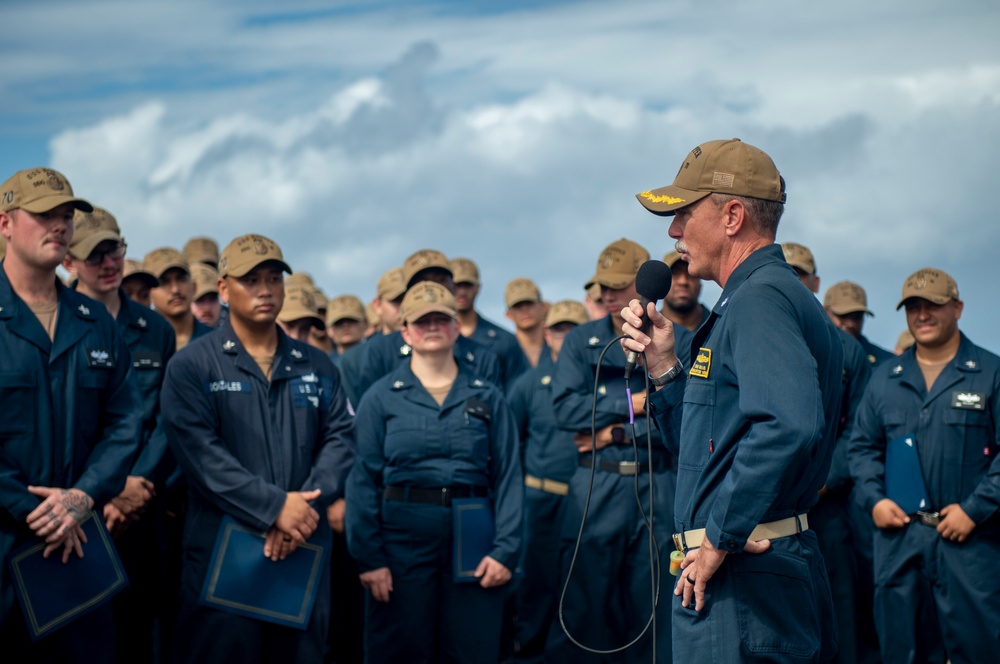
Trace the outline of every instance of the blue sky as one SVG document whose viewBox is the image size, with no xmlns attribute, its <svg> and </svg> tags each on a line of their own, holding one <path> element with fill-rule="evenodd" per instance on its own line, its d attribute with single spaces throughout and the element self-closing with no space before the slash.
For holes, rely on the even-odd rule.
<svg viewBox="0 0 1000 664">
<path fill-rule="evenodd" d="M 640 208 L 633 194 L 669 182 L 689 149 L 709 139 L 738 137 L 769 152 L 788 182 L 789 202 L 778 240 L 803 242 L 815 252 L 823 287 L 848 278 L 865 286 L 874 313 L 865 330 L 875 342 L 891 347 L 906 321 L 894 309 L 905 276 L 927 265 L 955 275 L 967 307 L 960 325 L 978 343 L 1000 351 L 1000 315 L 994 285 L 1000 230 L 990 203 L 1000 138 L 1000 6 L 995 2 L 741 2 L 719 0 L 607 2 L 264 2 L 256 1 L 90 2 L 3 3 L 1 165 L 5 173 L 42 164 L 64 171 L 78 193 L 117 215 L 134 256 L 205 233 L 223 243 L 244 232 L 259 232 L 278 240 L 294 268 L 310 272 L 329 296 L 352 292 L 368 300 L 379 275 L 421 247 L 475 259 L 484 277 L 479 309 L 501 322 L 503 284 L 518 275 L 534 278 L 548 299 L 579 297 L 603 246 L 626 235 L 659 257 L 673 248 L 663 221 Z M 704 299 L 711 305 L 720 291 L 707 284 Z"/>
</svg>

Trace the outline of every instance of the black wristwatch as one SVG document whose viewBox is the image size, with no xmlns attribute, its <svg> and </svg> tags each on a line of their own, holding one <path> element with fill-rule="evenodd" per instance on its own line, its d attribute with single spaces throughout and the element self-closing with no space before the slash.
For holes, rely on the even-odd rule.
<svg viewBox="0 0 1000 664">
<path fill-rule="evenodd" d="M 611 428 L 612 442 L 614 444 L 625 444 L 627 441 L 624 428 L 622 425 L 616 425 Z"/>
</svg>

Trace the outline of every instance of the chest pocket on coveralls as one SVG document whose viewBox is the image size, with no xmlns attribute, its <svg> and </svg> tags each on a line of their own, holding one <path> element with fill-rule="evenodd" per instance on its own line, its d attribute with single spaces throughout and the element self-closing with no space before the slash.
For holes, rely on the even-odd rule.
<svg viewBox="0 0 1000 664">
<path fill-rule="evenodd" d="M 0 402 L 3 408 L 3 412 L 0 416 L 0 436 L 19 434 L 32 433 L 35 427 L 35 408 L 37 380 L 35 375 L 9 372 L 0 372 Z"/>
<path fill-rule="evenodd" d="M 681 441 L 678 463 L 679 468 L 699 470 L 706 465 L 711 449 L 714 432 L 714 414 L 716 402 L 716 383 L 698 378 L 691 378 L 685 388 L 683 414 L 685 425 L 684 429 L 696 431 L 703 439 Z"/>
<path fill-rule="evenodd" d="M 992 432 L 988 431 L 989 419 L 987 411 L 952 407 L 947 407 L 942 415 L 942 421 L 948 428 L 943 453 L 945 463 L 968 465 L 983 463 L 989 465 L 990 457 L 984 456 L 984 447 L 991 446 L 994 439 Z"/>
</svg>

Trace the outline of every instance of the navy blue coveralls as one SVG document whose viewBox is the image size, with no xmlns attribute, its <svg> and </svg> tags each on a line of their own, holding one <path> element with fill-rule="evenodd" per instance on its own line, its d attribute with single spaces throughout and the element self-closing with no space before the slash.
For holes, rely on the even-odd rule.
<svg viewBox="0 0 1000 664">
<path fill-rule="evenodd" d="M 877 502 L 885 497 L 885 447 L 887 442 L 905 436 L 914 437 L 931 511 L 957 503 L 977 525 L 963 544 L 946 540 L 914 516 L 904 528 L 875 531 L 875 619 L 882 643 L 883 660 L 888 663 L 924 661 L 936 635 L 922 626 L 924 611 L 935 612 L 948 657 L 954 664 L 995 661 L 1000 651 L 1000 577 L 995 566 L 1000 557 L 1000 469 L 997 419 L 1000 412 L 1000 358 L 972 343 L 963 333 L 956 358 L 943 369 L 928 392 L 912 347 L 897 359 L 877 367 L 859 409 L 850 446 L 851 469 L 869 515 Z"/>
<path fill-rule="evenodd" d="M 809 514 L 809 526 L 816 532 L 828 575 L 838 628 L 838 647 L 834 662 L 845 664 L 856 664 L 878 658 L 877 649 L 860 642 L 858 634 L 862 617 L 870 619 L 871 587 L 866 594 L 859 585 L 863 560 L 854 533 L 859 530 L 852 522 L 863 517 L 860 508 L 855 507 L 853 484 L 848 467 L 848 446 L 854 417 L 871 373 L 871 367 L 863 347 L 855 338 L 842 330 L 837 330 L 844 352 L 843 388 L 836 446 L 832 458 L 825 491 Z M 872 532 L 869 526 L 867 536 L 871 538 Z"/>
<path fill-rule="evenodd" d="M 561 530 L 570 480 L 578 465 L 572 434 L 558 428 L 553 407 L 551 382 L 555 367 L 549 350 L 544 347 L 538 366 L 521 375 L 509 391 L 508 400 L 517 428 L 521 445 L 522 463 L 527 483 L 531 480 L 532 486 L 524 486 L 523 570 L 524 576 L 517 581 L 515 603 L 515 654 L 518 661 L 543 662 L 546 639 L 554 618 L 561 589 Z"/>
<path fill-rule="evenodd" d="M 37 539 L 26 524 L 27 515 L 42 501 L 27 491 L 28 485 L 80 489 L 94 500 L 95 510 L 122 491 L 138 447 L 142 406 L 128 350 L 115 323 L 103 305 L 56 282 L 59 303 L 53 342 L 34 314 L 14 292 L 0 262 L 0 401 L 5 412 L 0 420 L 0 557 L 6 556 L 12 549 Z M 114 661 L 114 630 L 109 605 L 70 624 L 34 646 L 30 646 L 6 564 L 0 564 L 0 638 L 4 651 L 34 661 Z"/>
<path fill-rule="evenodd" d="M 836 640 L 830 589 L 814 531 L 772 540 L 768 551 L 755 555 L 741 553 L 755 526 L 809 511 L 827 479 L 839 424 L 844 352 L 836 330 L 815 296 L 804 287 L 776 244 L 753 251 L 731 274 L 709 320 L 697 331 L 690 351 L 694 359 L 686 380 L 674 380 L 648 398 L 667 446 L 679 455 L 674 532 L 706 528 L 706 535 L 719 550 L 730 553 L 706 587 L 706 606 L 699 612 L 681 606 L 682 597 L 673 596 L 673 659 L 678 662 L 709 661 L 725 663 L 751 661 L 824 662 L 833 655 Z"/>
<path fill-rule="evenodd" d="M 630 442 L 597 449 L 593 490 L 583 537 L 564 601 L 564 623 L 576 641 L 591 649 L 606 650 L 622 647 L 639 635 L 651 616 L 651 565 L 648 533 L 638 504 L 640 500 L 648 517 L 650 476 L 654 480 L 653 529 L 659 549 L 661 576 L 657 623 L 657 662 L 670 662 L 670 614 L 665 592 L 669 592 L 668 571 L 677 458 L 660 444 L 660 435 L 646 416 L 635 416 L 638 458 Z M 626 356 L 619 344 L 606 352 L 598 375 L 598 361 L 605 346 L 622 333 L 614 328 L 611 316 L 577 326 L 566 335 L 552 380 L 553 400 L 558 427 L 571 434 L 591 432 L 595 377 L 599 376 L 595 430 L 629 421 L 629 404 L 624 376 Z M 581 523 L 590 482 L 591 453 L 578 454 L 577 467 L 571 479 L 562 532 L 562 585 L 566 578 Z M 598 662 L 604 659 L 580 649 L 569 640 L 557 617 L 549 632 L 546 662 Z M 616 656 L 616 661 L 651 662 L 653 640 L 648 632 L 638 644 Z M 646 388 L 641 365 L 632 376 L 631 387 L 636 393 Z M 639 475 L 623 471 L 622 461 L 642 463 Z M 690 340 L 690 332 L 678 326 L 674 331 L 679 341 Z M 651 427 L 652 458 L 647 453 L 647 424 Z M 631 441 L 632 431 L 626 424 L 625 435 Z"/>
<path fill-rule="evenodd" d="M 530 365 L 515 335 L 485 318 L 477 312 L 478 322 L 473 332 L 468 338 L 493 352 L 499 360 L 501 376 L 498 384 L 509 390 L 519 376 L 529 369 Z"/>
<path fill-rule="evenodd" d="M 495 530 L 494 549 L 488 554 L 513 572 L 520 558 L 523 484 L 516 432 L 511 413 L 498 387 L 473 375 L 462 364 L 450 391 L 440 407 L 414 376 L 408 361 L 375 383 L 362 399 L 357 415 L 358 459 L 348 481 L 346 519 L 349 548 L 361 573 L 388 566 L 394 587 L 386 604 L 367 597 L 366 657 L 368 662 L 452 662 L 466 664 L 497 661 L 507 586 L 485 589 L 477 583 L 454 583 L 452 564 L 452 510 L 449 495 L 491 496 L 494 506 Z M 430 490 L 443 498 L 432 504 L 420 490 Z"/>
<path fill-rule="evenodd" d="M 401 332 L 397 330 L 387 335 L 373 335 L 364 345 L 364 350 L 358 377 L 354 385 L 360 399 L 374 382 L 408 361 L 411 351 L 410 346 L 403 340 Z M 474 341 L 460 335 L 453 350 L 456 360 L 460 366 L 466 366 L 473 374 L 505 389 L 499 359 L 494 352 Z"/>
<path fill-rule="evenodd" d="M 168 366 L 162 393 L 162 409 L 168 441 L 189 485 L 189 507 L 185 523 L 181 600 L 174 654 L 175 662 L 223 662 L 322 661 L 329 621 L 329 569 L 325 572 L 306 632 L 200 606 L 198 602 L 222 517 L 228 515 L 256 530 L 266 531 L 274 524 L 283 507 L 288 492 L 321 489 L 322 495 L 313 505 L 322 517 L 310 541 L 330 546 L 330 530 L 325 517 L 326 506 L 343 494 L 344 483 L 354 457 L 353 424 L 337 371 L 323 352 L 304 343 L 288 338 L 280 329 L 270 382 L 240 342 L 229 321 L 178 352 Z"/>
<path fill-rule="evenodd" d="M 129 475 L 146 478 L 155 484 L 157 493 L 139 520 L 128 525 L 127 529 L 116 537 L 115 543 L 129 579 L 129 588 L 113 599 L 119 661 L 143 661 L 153 659 L 153 625 L 157 615 L 166 620 L 166 624 L 172 625 L 176 604 L 176 585 L 165 583 L 167 546 L 164 501 L 166 479 L 176 465 L 167 448 L 166 436 L 159 418 L 160 409 L 159 398 L 167 364 L 175 353 L 176 341 L 173 328 L 163 317 L 150 309 L 129 299 L 121 287 L 119 293 L 121 305 L 116 321 L 131 355 L 133 368 L 142 398 L 142 430 L 138 456 Z"/>
</svg>

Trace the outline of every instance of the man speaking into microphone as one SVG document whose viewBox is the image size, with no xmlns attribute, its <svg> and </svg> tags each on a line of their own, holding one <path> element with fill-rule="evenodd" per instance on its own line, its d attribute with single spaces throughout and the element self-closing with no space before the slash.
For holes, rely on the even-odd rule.
<svg viewBox="0 0 1000 664">
<path fill-rule="evenodd" d="M 640 367 L 631 378 L 631 401 L 626 390 L 626 355 L 616 343 L 601 357 L 605 347 L 619 336 L 623 322 L 620 312 L 630 299 L 643 295 L 650 300 L 667 293 L 653 278 L 646 289 L 637 277 L 650 254 L 636 242 L 623 238 L 607 246 L 599 256 L 595 273 L 583 289 L 599 284 L 607 316 L 575 327 L 565 338 L 551 383 L 557 426 L 573 434 L 578 453 L 578 467 L 570 481 L 562 535 L 563 581 L 570 565 L 588 497 L 592 463 L 595 471 L 587 519 L 563 603 L 563 621 L 569 636 L 559 623 L 550 628 L 546 652 L 546 662 L 605 662 L 606 656 L 580 649 L 570 639 L 591 650 L 606 651 L 622 648 L 637 638 L 652 617 L 651 579 L 652 565 L 648 534 L 639 501 L 649 517 L 649 482 L 654 482 L 653 527 L 659 547 L 661 577 L 673 578 L 667 574 L 677 457 L 663 447 L 651 422 L 652 455 L 647 454 L 647 420 L 644 410 L 646 380 Z M 659 584 L 660 597 L 656 626 L 656 662 L 670 662 L 669 582 Z M 652 662 L 654 638 L 650 628 L 640 640 L 613 658 L 617 662 Z M 630 406 L 635 412 L 634 440 L 629 421 Z"/>
<path fill-rule="evenodd" d="M 785 200 L 784 182 L 769 155 L 734 138 L 709 142 L 696 147 L 685 159 L 672 185 L 637 194 L 638 201 L 654 214 L 673 217 L 668 230 L 692 276 L 715 281 L 724 289 L 708 320 L 697 330 L 691 348 L 692 364 L 679 365 L 679 330 L 650 305 L 644 313 L 637 299 L 622 310 L 627 349 L 645 352 L 645 366 L 657 385 L 647 404 L 669 450 L 679 456 L 674 520 L 676 547 L 686 553 L 674 592 L 672 617 L 674 661 L 749 662 L 753 661 L 826 662 L 834 653 L 836 637 L 830 591 L 815 533 L 808 529 L 808 513 L 827 477 L 837 431 L 843 362 L 841 342 L 818 300 L 802 284 L 774 241 Z M 638 331 L 642 312 L 651 317 L 648 333 Z"/>
</svg>

